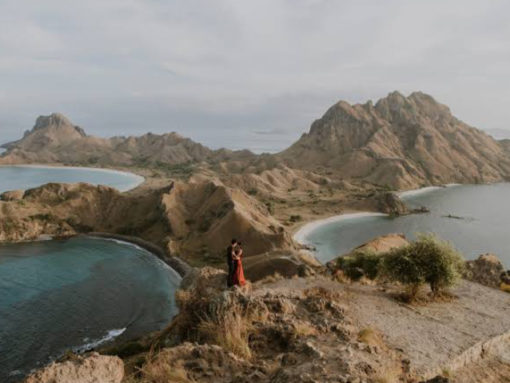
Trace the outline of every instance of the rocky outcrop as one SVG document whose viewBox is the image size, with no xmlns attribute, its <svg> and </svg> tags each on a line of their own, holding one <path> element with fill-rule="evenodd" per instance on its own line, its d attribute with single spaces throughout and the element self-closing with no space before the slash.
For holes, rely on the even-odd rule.
<svg viewBox="0 0 510 383">
<path fill-rule="evenodd" d="M 409 245 L 409 242 L 406 238 L 404 234 L 389 234 L 387 235 L 379 236 L 357 247 L 352 251 L 364 251 L 368 250 L 373 252 L 377 254 L 382 254 L 387 252 L 393 249 Z"/>
<path fill-rule="evenodd" d="M 476 282 L 489 287 L 498 288 L 500 287 L 505 270 L 500 260 L 493 254 L 482 254 L 475 260 L 466 262 L 466 267 L 465 278 L 474 282 Z"/>
<path fill-rule="evenodd" d="M 280 289 L 259 285 L 241 289 L 224 289 L 226 273 L 208 268 L 196 270 L 183 279 L 183 289 L 175 295 L 181 311 L 165 332 L 159 336 L 160 352 L 145 361 L 140 371 L 139 381 L 226 382 L 321 382 L 376 381 L 386 373 L 397 381 L 408 376 L 399 354 L 386 346 L 382 339 L 374 334 L 360 340 L 359 331 L 350 317 L 346 304 L 347 300 L 343 294 L 321 286 L 321 281 L 304 280 Z"/>
<path fill-rule="evenodd" d="M 438 103 L 430 96 L 417 91 L 406 97 L 396 91 L 374 104 L 370 103 L 354 105 L 341 101 L 330 108 L 322 118 L 313 123 L 309 133 L 305 134 L 294 144 L 278 156 L 290 167 L 327 172 L 345 179 L 362 179 L 381 185 L 387 185 L 395 189 L 408 189 L 421 187 L 426 184 L 463 183 L 477 183 L 506 180 L 510 173 L 510 157 L 502 144 L 483 132 L 471 127 L 454 117 L 446 106 Z"/>
<path fill-rule="evenodd" d="M 405 215 L 411 213 L 405 204 L 395 193 L 387 192 L 379 195 L 377 199 L 378 201 L 378 211 L 393 216 Z"/>
<path fill-rule="evenodd" d="M 330 261 L 326 264 L 327 268 L 335 275 L 340 278 L 343 276 L 343 271 L 339 263 L 340 258 L 349 257 L 362 253 L 368 252 L 377 255 L 382 255 L 393 249 L 402 247 L 410 244 L 404 234 L 389 234 L 387 235 L 379 236 L 355 248 L 347 254 L 344 254 Z M 360 269 L 356 271 L 359 277 L 366 276 L 364 270 Z"/>
<path fill-rule="evenodd" d="M 58 363 L 54 363 L 28 376 L 24 382 L 25 383 L 120 383 L 124 376 L 124 365 L 122 360 L 117 357 L 100 355 L 95 352 L 88 356 L 77 356 L 70 360 Z"/>
<path fill-rule="evenodd" d="M 277 250 L 245 258 L 243 264 L 246 278 L 253 282 L 261 280 L 267 277 L 278 275 L 286 278 L 290 278 L 296 276 L 301 276 L 301 277 L 313 275 L 322 269 L 322 265 L 311 255 L 307 252 L 291 250 Z"/>
</svg>

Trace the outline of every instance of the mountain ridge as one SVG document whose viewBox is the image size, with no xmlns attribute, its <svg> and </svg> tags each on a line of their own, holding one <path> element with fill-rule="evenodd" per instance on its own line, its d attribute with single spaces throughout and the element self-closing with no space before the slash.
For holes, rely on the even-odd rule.
<svg viewBox="0 0 510 383">
<path fill-rule="evenodd" d="M 70 119 L 59 113 L 54 113 L 48 116 L 39 116 L 33 128 L 25 133 L 22 139 L 2 145 L 7 151 L 4 155 L 4 163 L 36 162 L 51 163 L 94 164 L 108 166 L 154 165 L 158 163 L 165 163 L 171 165 L 205 161 L 215 161 L 231 157 L 229 156 L 249 157 L 254 154 L 246 150 L 242 151 L 232 151 L 225 149 L 213 150 L 188 138 L 182 136 L 175 132 L 161 134 L 147 133 L 140 136 L 114 136 L 110 138 L 104 138 L 87 135 L 83 129 L 71 123 Z"/>
<path fill-rule="evenodd" d="M 313 122 L 309 131 L 288 148 L 279 153 L 258 155 L 246 151 L 214 150 L 174 132 L 162 134 L 147 133 L 140 136 L 101 138 L 87 135 L 85 131 L 60 114 L 39 117 L 31 131 L 26 132 L 22 139 L 2 146 L 8 150 L 0 158 L 0 163 L 38 162 L 109 166 L 178 166 L 201 163 L 220 171 L 227 173 L 262 171 L 283 165 L 293 169 L 304 170 L 337 179 L 362 180 L 396 189 L 410 189 L 433 184 L 456 183 L 480 183 L 502 181 L 510 177 L 510 146 L 505 142 L 499 142 L 484 132 L 472 127 L 453 116 L 449 108 L 423 92 L 413 92 L 407 97 L 395 90 L 374 103 L 370 101 L 363 104 L 351 104 L 345 101 L 340 101 L 331 106 L 322 117 Z"/>
<path fill-rule="evenodd" d="M 343 178 L 364 179 L 377 184 L 400 188 L 413 188 L 427 185 L 453 182 L 466 183 L 495 182 L 506 179 L 510 173 L 510 157 L 502 144 L 483 132 L 464 123 L 452 115 L 448 107 L 437 102 L 430 96 L 417 91 L 406 97 L 397 92 L 393 92 L 376 103 L 350 104 L 342 100 L 329 108 L 323 116 L 312 124 L 309 132 L 302 135 L 300 139 L 277 156 L 290 167 L 319 171 L 326 169 Z"/>
</svg>

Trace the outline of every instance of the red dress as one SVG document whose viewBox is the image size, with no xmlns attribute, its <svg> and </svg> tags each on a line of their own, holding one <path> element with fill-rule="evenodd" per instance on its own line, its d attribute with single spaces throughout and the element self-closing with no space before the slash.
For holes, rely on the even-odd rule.
<svg viewBox="0 0 510 383">
<path fill-rule="evenodd" d="M 239 286 L 243 286 L 246 284 L 246 280 L 245 280 L 243 267 L 242 262 L 242 256 L 239 256 L 239 259 L 235 260 L 234 261 L 235 269 L 233 277 L 233 284 Z"/>
</svg>

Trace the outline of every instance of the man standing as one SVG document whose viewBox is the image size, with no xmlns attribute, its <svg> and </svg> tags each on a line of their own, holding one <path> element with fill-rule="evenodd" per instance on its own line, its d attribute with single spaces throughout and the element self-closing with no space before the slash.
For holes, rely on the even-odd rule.
<svg viewBox="0 0 510 383">
<path fill-rule="evenodd" d="M 227 287 L 232 287 L 233 285 L 233 278 L 235 271 L 234 261 L 233 257 L 234 253 L 234 248 L 235 248 L 237 244 L 237 240 L 236 239 L 232 239 L 231 243 L 227 248 L 227 258 L 228 270 L 227 283 Z"/>
</svg>

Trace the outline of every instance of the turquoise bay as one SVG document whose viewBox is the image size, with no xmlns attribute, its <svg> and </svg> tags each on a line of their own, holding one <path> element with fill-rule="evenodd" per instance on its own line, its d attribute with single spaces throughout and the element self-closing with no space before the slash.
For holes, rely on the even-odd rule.
<svg viewBox="0 0 510 383">
<path fill-rule="evenodd" d="M 32 369 L 40 366 L 61 355 L 68 350 L 81 351 L 94 348 L 113 339 L 126 340 L 163 328 L 177 312 L 174 300 L 174 293 L 178 287 L 181 279 L 177 273 L 152 254 L 136 246 L 118 241 L 80 236 L 69 239 L 21 243 L 0 244 L 0 382 L 17 382 Z M 100 169 L 10 166 L 0 166 L 0 193 L 8 190 L 27 189 L 51 182 L 73 183 L 82 182 L 107 185 L 125 191 L 137 186 L 143 181 L 142 177 L 127 173 Z"/>
</svg>

